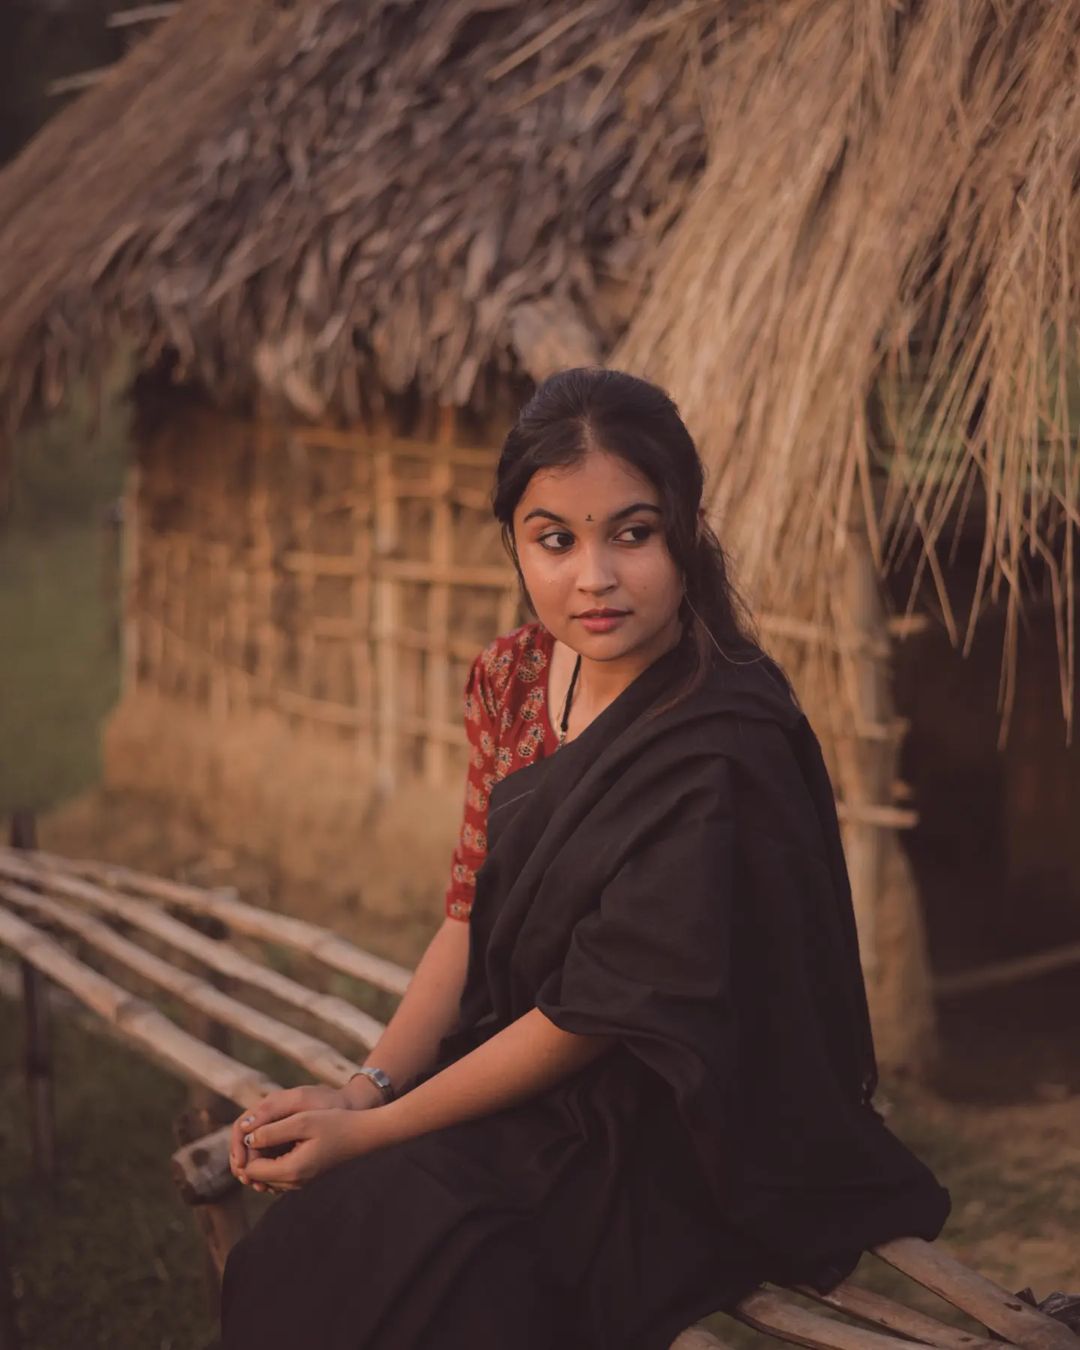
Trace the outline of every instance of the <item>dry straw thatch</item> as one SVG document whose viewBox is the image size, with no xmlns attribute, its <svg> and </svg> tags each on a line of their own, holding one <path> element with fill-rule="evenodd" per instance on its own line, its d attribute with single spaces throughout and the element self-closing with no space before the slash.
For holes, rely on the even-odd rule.
<svg viewBox="0 0 1080 1350">
<path fill-rule="evenodd" d="M 755 607 L 784 618 L 770 630 L 822 637 L 791 651 L 808 686 L 852 692 L 850 590 L 840 562 L 853 529 L 881 566 L 915 555 L 957 640 L 993 597 L 1007 598 L 1006 712 L 1025 587 L 1034 578 L 1052 594 L 1061 654 L 1061 704 L 1070 718 L 1075 677 L 1074 586 L 1078 481 L 1070 403 L 1075 369 L 1078 105 L 1075 75 L 1080 8 L 1075 0 L 609 0 L 512 6 L 488 0 L 303 0 L 290 4 L 190 0 L 108 78 L 54 121 L 0 180 L 0 401 L 10 426 L 30 408 L 55 404 L 75 374 L 95 373 L 117 340 L 234 407 L 268 390 L 306 416 L 353 422 L 411 383 L 427 398 L 482 407 L 504 377 L 599 358 L 652 376 L 674 392 L 710 463 L 713 507 Z M 945 583 L 951 527 L 970 509 L 985 521 L 980 587 L 959 612 Z"/>
<path fill-rule="evenodd" d="M 490 376 L 597 357 L 634 301 L 654 236 L 676 211 L 703 151 L 694 93 L 678 87 L 679 62 L 658 54 L 674 42 L 667 19 L 632 64 L 621 58 L 600 78 L 591 63 L 607 39 L 656 6 L 632 0 L 594 0 L 582 5 L 497 6 L 482 0 L 256 2 L 238 6 L 217 0 L 191 0 L 103 81 L 49 126 L 0 180 L 0 398 L 11 420 L 30 404 L 53 405 L 76 373 L 96 372 L 111 338 L 132 341 L 144 366 L 167 351 L 174 379 L 198 379 L 221 401 L 236 405 L 269 388 L 307 416 L 360 421 L 381 388 L 400 391 L 415 380 L 422 394 L 446 402 L 483 404 Z M 579 78 L 559 81 L 560 69 L 583 62 Z"/>
<path fill-rule="evenodd" d="M 1080 5 L 1029 0 L 940 0 L 928 5 L 879 0 L 791 0 L 767 6 L 715 5 L 691 19 L 704 32 L 718 12 L 726 14 L 707 85 L 708 165 L 631 327 L 610 358 L 672 386 L 714 469 L 711 500 L 756 604 L 842 630 L 851 598 L 835 578 L 853 525 L 866 530 L 879 566 L 918 550 L 917 580 L 929 572 L 954 639 L 962 634 L 945 582 L 950 529 L 973 507 L 983 511 L 984 541 L 978 590 L 968 607 L 968 635 L 988 596 L 1007 598 L 1005 711 L 1011 701 L 1017 630 L 1031 560 L 1052 591 L 1061 654 L 1062 708 L 1070 719 L 1075 683 L 1075 543 L 1080 465 L 1074 437 L 1080 207 L 1080 100 L 1076 83 Z"/>
</svg>

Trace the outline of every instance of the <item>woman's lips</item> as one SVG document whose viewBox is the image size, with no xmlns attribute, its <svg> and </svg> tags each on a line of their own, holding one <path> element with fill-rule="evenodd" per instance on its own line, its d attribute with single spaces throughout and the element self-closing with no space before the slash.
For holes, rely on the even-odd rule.
<svg viewBox="0 0 1080 1350">
<path fill-rule="evenodd" d="M 616 627 L 629 616 L 628 612 L 607 611 L 591 614 L 587 613 L 578 616 L 579 621 L 590 633 L 602 633 L 610 631 Z"/>
</svg>

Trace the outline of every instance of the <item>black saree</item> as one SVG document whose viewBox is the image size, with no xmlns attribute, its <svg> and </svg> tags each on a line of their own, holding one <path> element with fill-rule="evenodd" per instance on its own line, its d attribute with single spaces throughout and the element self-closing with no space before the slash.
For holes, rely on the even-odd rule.
<svg viewBox="0 0 1080 1350">
<path fill-rule="evenodd" d="M 807 1281 L 824 1292 L 849 1274 L 866 1248 L 904 1233 L 934 1239 L 949 1213 L 949 1193 L 888 1128 L 871 1103 L 877 1075 L 851 903 L 831 788 L 814 734 L 770 661 L 719 666 L 690 698 L 650 716 L 685 673 L 688 651 L 681 644 L 644 671 L 574 742 L 498 783 L 489 803 L 489 855 L 477 878 L 467 976 L 457 1024 L 422 1081 L 536 1006 L 565 1031 L 616 1036 L 612 1050 L 531 1101 L 346 1162 L 279 1201 L 229 1258 L 223 1298 L 224 1350 L 317 1343 L 335 1350 L 525 1346 L 534 1350 L 664 1350 L 684 1326 L 737 1300 L 763 1280 Z"/>
</svg>

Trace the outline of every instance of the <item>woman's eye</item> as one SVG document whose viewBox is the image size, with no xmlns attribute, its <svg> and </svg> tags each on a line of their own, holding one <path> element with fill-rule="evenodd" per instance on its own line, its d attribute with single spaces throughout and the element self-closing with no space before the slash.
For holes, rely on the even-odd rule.
<svg viewBox="0 0 1080 1350">
<path fill-rule="evenodd" d="M 636 524 L 625 528 L 615 538 L 623 540 L 625 535 L 630 537 L 624 541 L 633 544 L 642 544 L 654 534 L 654 527 L 647 524 Z"/>
<path fill-rule="evenodd" d="M 540 536 L 539 543 L 548 551 L 557 552 L 568 548 L 573 542 L 573 537 L 569 532 L 559 530 Z"/>
</svg>

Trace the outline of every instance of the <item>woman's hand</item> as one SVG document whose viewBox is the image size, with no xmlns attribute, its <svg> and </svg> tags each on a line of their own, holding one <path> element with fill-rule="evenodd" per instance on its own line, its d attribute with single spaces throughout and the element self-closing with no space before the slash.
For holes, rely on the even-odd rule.
<svg viewBox="0 0 1080 1350">
<path fill-rule="evenodd" d="M 257 1153 L 246 1165 L 247 1177 L 257 1186 L 265 1186 L 275 1191 L 297 1189 L 336 1164 L 380 1146 L 384 1141 L 374 1123 L 379 1113 L 360 1112 L 347 1108 L 320 1109 L 301 1111 L 252 1129 L 244 1137 L 245 1145 Z M 266 1150 L 288 1149 L 277 1156 L 266 1156 Z"/>
<path fill-rule="evenodd" d="M 248 1185 L 247 1166 L 254 1155 L 244 1143 L 244 1137 L 257 1128 L 299 1112 L 348 1108 L 354 1105 L 348 1100 L 344 1089 L 315 1084 L 280 1090 L 270 1093 L 253 1108 L 236 1119 L 232 1125 L 229 1157 L 230 1169 L 241 1182 Z M 261 1184 L 252 1187 L 260 1191 L 267 1188 Z"/>
</svg>

